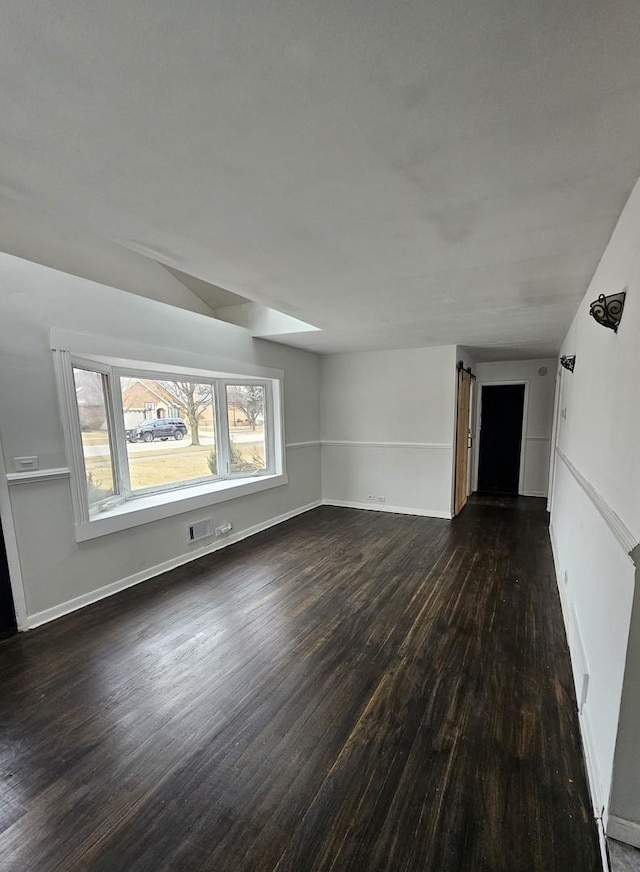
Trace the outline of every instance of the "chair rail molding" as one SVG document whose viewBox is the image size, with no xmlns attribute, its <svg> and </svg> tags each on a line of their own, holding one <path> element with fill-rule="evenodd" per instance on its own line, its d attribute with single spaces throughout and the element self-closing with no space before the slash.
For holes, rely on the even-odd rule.
<svg viewBox="0 0 640 872">
<path fill-rule="evenodd" d="M 575 466 L 560 448 L 556 446 L 556 454 L 580 486 L 600 514 L 631 561 L 637 565 L 640 548 L 640 544 L 626 525 L 591 483 Z"/>
<path fill-rule="evenodd" d="M 67 466 L 66 467 L 53 468 L 34 470 L 26 472 L 11 472 L 6 474 L 6 479 L 9 486 L 21 485 L 36 482 L 50 481 L 62 479 L 70 477 L 70 470 Z"/>
</svg>

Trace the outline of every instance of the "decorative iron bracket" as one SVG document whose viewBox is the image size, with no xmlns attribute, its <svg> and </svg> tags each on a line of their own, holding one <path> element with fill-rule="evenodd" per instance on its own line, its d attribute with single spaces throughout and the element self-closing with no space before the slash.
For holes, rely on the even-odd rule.
<svg viewBox="0 0 640 872">
<path fill-rule="evenodd" d="M 625 302 L 626 290 L 618 293 L 607 296 L 601 294 L 598 299 L 590 304 L 590 315 L 601 325 L 611 329 L 616 333 L 621 320 Z"/>
<path fill-rule="evenodd" d="M 563 354 L 560 358 L 560 362 L 563 367 L 573 373 L 575 366 L 576 356 L 574 355 L 568 356 Z"/>
</svg>

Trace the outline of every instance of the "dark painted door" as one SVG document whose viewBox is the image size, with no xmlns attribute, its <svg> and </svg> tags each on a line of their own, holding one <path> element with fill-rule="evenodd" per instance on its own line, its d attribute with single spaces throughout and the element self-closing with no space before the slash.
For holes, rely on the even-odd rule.
<svg viewBox="0 0 640 872">
<path fill-rule="evenodd" d="M 16 632 L 16 622 L 9 576 L 9 572 L 5 546 L 1 523 L 0 524 L 0 638 Z"/>
<path fill-rule="evenodd" d="M 479 457 L 478 490 L 482 492 L 512 494 L 518 494 L 525 385 L 495 385 L 482 387 L 481 423 Z"/>
</svg>

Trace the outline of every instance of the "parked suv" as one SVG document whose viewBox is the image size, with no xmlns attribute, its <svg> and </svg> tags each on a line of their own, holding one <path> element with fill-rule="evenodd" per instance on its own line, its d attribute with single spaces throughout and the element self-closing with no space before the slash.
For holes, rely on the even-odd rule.
<svg viewBox="0 0 640 872">
<path fill-rule="evenodd" d="M 160 418 L 142 422 L 140 426 L 127 430 L 126 434 L 128 441 L 133 442 L 143 441 L 149 443 L 157 439 L 165 441 L 172 437 L 176 440 L 182 440 L 187 432 L 187 428 L 185 422 L 179 418 Z"/>
</svg>

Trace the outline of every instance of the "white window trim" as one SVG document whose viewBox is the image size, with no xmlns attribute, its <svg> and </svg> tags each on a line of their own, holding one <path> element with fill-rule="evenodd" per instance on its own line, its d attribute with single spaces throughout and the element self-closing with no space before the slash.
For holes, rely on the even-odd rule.
<svg viewBox="0 0 640 872">
<path fill-rule="evenodd" d="M 176 357 L 174 350 L 164 355 L 157 349 L 145 348 L 141 358 L 133 359 L 115 340 L 111 355 L 104 354 L 105 337 L 99 337 L 96 346 L 101 354 L 95 356 L 86 352 L 92 337 L 81 335 L 76 347 L 84 349 L 78 353 L 66 348 L 60 348 L 62 336 L 72 348 L 76 343 L 68 340 L 69 333 L 53 329 L 50 335 L 69 467 L 76 540 L 81 541 L 186 512 L 286 484 L 283 396 L 281 371 L 224 361 L 225 370 L 201 367 L 202 358 L 188 354 L 194 365 L 190 371 L 180 363 L 149 363 L 155 358 Z M 211 479 L 196 479 L 185 484 L 162 486 L 132 493 L 130 488 L 124 426 L 114 425 L 116 410 L 121 408 L 120 375 L 157 378 L 159 374 L 167 378 L 213 381 L 216 393 L 228 384 L 262 384 L 265 388 L 266 405 L 265 424 L 265 442 L 267 469 L 246 475 L 239 473 Z M 110 388 L 107 399 L 112 427 L 111 446 L 115 480 L 124 485 L 125 494 L 106 498 L 96 511 L 89 511 L 83 450 L 73 374 L 73 365 L 83 366 L 107 374 Z M 229 439 L 228 424 L 217 395 L 214 401 L 221 442 Z"/>
</svg>

